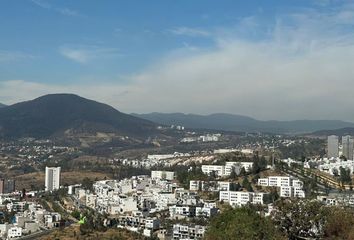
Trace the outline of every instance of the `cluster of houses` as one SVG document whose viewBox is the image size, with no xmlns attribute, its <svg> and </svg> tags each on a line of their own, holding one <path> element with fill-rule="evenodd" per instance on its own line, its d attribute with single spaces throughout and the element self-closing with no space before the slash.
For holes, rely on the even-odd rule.
<svg viewBox="0 0 354 240">
<path fill-rule="evenodd" d="M 142 167 L 146 169 L 149 169 L 155 166 L 160 166 L 169 167 L 173 165 L 174 164 L 173 159 L 178 159 L 183 158 L 190 157 L 193 155 L 189 153 L 182 153 L 176 152 L 172 154 L 153 154 L 149 155 L 145 158 L 141 159 L 113 159 L 112 158 L 111 163 L 118 163 L 122 165 L 134 167 L 138 168 Z"/>
<path fill-rule="evenodd" d="M 327 205 L 332 206 L 339 206 L 350 207 L 354 207 L 354 196 L 353 194 L 339 193 L 333 193 L 326 196 L 319 196 L 318 195 L 317 200 Z"/>
<path fill-rule="evenodd" d="M 296 164 L 304 167 L 305 168 L 316 168 L 321 171 L 327 173 L 331 175 L 336 175 L 340 172 L 340 168 L 348 169 L 350 172 L 350 174 L 354 174 L 354 160 L 348 160 L 344 158 L 336 157 L 333 157 L 329 158 L 318 158 L 310 159 L 304 162 L 294 160 L 290 158 L 280 160 L 284 163 L 288 164 L 288 166 L 291 166 L 291 164 Z"/>
<path fill-rule="evenodd" d="M 191 180 L 189 183 L 189 189 L 180 188 L 175 179 L 175 173 L 170 171 L 152 171 L 150 176 L 145 175 L 135 176 L 129 179 L 117 180 L 106 180 L 98 181 L 93 184 L 93 191 L 82 189 L 80 185 L 70 186 L 68 193 L 84 205 L 101 213 L 107 214 L 116 219 L 119 228 L 125 228 L 131 231 L 138 232 L 148 237 L 155 235 L 164 240 L 166 236 L 173 239 L 199 239 L 203 237 L 206 230 L 206 226 L 187 223 L 189 219 L 202 219 L 206 220 L 214 216 L 219 212 L 218 203 L 227 203 L 234 207 L 238 207 L 248 204 L 265 204 L 264 200 L 267 192 L 232 191 L 231 186 L 232 182 L 212 180 L 214 181 Z M 291 177 L 283 176 L 273 176 L 266 178 L 259 178 L 258 185 L 264 187 L 280 187 L 280 197 L 306 197 L 302 189 L 303 183 L 299 180 Z M 229 175 L 234 167 L 242 167 L 249 170 L 253 167 L 251 162 L 238 163 L 234 162 L 228 162 L 224 165 L 218 167 L 222 167 L 218 175 L 223 176 Z M 219 200 L 205 200 L 199 195 L 203 192 L 218 193 Z M 172 228 L 166 230 L 160 220 L 162 216 L 175 222 Z M 203 172 L 209 174 L 213 171 L 218 170 L 215 165 L 204 165 Z"/>
<path fill-rule="evenodd" d="M 351 175 L 352 174 L 354 173 L 354 160 L 347 160 L 343 159 L 336 157 L 338 158 L 325 159 L 327 158 L 316 161 L 309 161 L 304 167 L 306 167 L 310 168 L 310 165 L 308 165 L 312 162 L 312 166 L 316 166 L 319 170 L 330 174 L 332 175 L 336 175 L 340 172 L 340 168 L 349 169 Z"/>
<path fill-rule="evenodd" d="M 6 215 L 9 219 L 0 225 L 0 239 L 9 239 L 18 238 L 23 236 L 32 234 L 43 230 L 50 229 L 54 227 L 58 227 L 66 224 L 63 222 L 60 214 L 56 212 L 50 212 L 46 210 L 38 203 L 25 200 L 21 201 L 19 199 L 17 196 L 6 194 L 8 195 L 0 195 L 0 201 L 1 209 L 4 209 L 0 213 L 0 218 L 6 219 L 5 218 Z"/>
<path fill-rule="evenodd" d="M 84 190 L 78 185 L 69 187 L 69 194 L 76 198 L 83 204 L 101 213 L 104 213 L 117 218 L 119 227 L 142 233 L 146 236 L 152 236 L 153 233 L 159 232 L 159 234 L 167 234 L 168 231 L 162 231 L 160 221 L 156 214 L 168 213 L 168 217 L 172 220 L 186 219 L 194 217 L 201 218 L 209 218 L 218 213 L 215 201 L 204 201 L 199 197 L 197 192 L 180 188 L 174 180 L 174 172 L 166 171 L 151 171 L 151 176 L 143 175 L 121 180 L 108 180 L 98 181 L 93 184 L 93 191 Z M 168 233 L 174 237 L 178 235 L 176 232 L 177 227 L 173 227 L 173 233 Z M 184 228 L 181 228 L 181 232 L 179 236 L 185 236 Z M 202 232 L 197 233 L 190 231 L 198 237 Z"/>
<path fill-rule="evenodd" d="M 183 143 L 201 142 L 218 142 L 221 136 L 221 134 L 207 134 L 205 135 L 188 137 L 182 138 L 180 142 Z"/>
</svg>

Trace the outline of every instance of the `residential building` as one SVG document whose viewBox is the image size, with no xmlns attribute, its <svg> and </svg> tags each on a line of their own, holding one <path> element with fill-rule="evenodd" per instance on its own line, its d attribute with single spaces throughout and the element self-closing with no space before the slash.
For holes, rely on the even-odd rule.
<svg viewBox="0 0 354 240">
<path fill-rule="evenodd" d="M 202 172 L 208 175 L 214 174 L 219 177 L 225 175 L 225 166 L 221 165 L 202 165 Z"/>
<path fill-rule="evenodd" d="M 354 140 L 351 136 L 347 135 L 342 137 L 342 143 L 343 151 L 342 155 L 346 157 L 349 160 L 353 160 L 353 156 Z"/>
<path fill-rule="evenodd" d="M 202 165 L 202 172 L 206 174 L 210 175 L 213 173 L 218 177 L 225 176 L 229 176 L 234 170 L 238 175 L 243 167 L 245 170 L 246 171 L 251 171 L 251 170 L 253 166 L 253 162 L 226 162 L 225 165 Z"/>
<path fill-rule="evenodd" d="M 327 157 L 330 158 L 335 158 L 339 156 L 339 141 L 338 136 L 332 135 L 327 137 Z"/>
<path fill-rule="evenodd" d="M 175 224 L 173 226 L 173 239 L 177 240 L 184 239 L 201 239 L 203 238 L 206 231 L 206 227 L 205 226 L 197 225 L 176 224 Z"/>
<path fill-rule="evenodd" d="M 161 180 L 161 179 L 166 180 L 170 180 L 170 181 L 174 179 L 174 172 L 170 171 L 151 171 L 151 179 L 154 180 L 158 179 Z"/>
<path fill-rule="evenodd" d="M 45 191 L 51 191 L 59 189 L 60 185 L 60 175 L 61 167 L 46 167 L 45 174 Z"/>
<path fill-rule="evenodd" d="M 18 238 L 22 236 L 22 229 L 23 228 L 19 227 L 13 226 L 15 227 L 10 227 L 8 230 L 7 236 L 9 238 L 7 239 Z"/>
<path fill-rule="evenodd" d="M 305 197 L 305 193 L 303 190 L 303 182 L 298 179 L 286 176 L 270 176 L 267 178 L 262 178 L 258 179 L 258 185 L 261 186 L 280 187 L 280 197 L 296 197 L 303 198 Z"/>
<path fill-rule="evenodd" d="M 194 191 L 218 191 L 222 190 L 225 191 L 229 191 L 230 189 L 230 182 L 224 181 L 207 181 L 191 180 L 189 190 Z"/>
<path fill-rule="evenodd" d="M 268 193 L 264 193 L 258 192 L 259 193 L 253 192 L 233 191 L 220 191 L 219 194 L 219 201 L 221 201 L 228 202 L 231 206 L 235 207 L 236 206 L 241 206 L 245 205 L 249 203 L 254 204 L 263 204 L 263 196 Z"/>
<path fill-rule="evenodd" d="M 15 191 L 15 180 L 11 179 L 0 179 L 0 194 L 4 194 L 11 193 Z"/>
</svg>

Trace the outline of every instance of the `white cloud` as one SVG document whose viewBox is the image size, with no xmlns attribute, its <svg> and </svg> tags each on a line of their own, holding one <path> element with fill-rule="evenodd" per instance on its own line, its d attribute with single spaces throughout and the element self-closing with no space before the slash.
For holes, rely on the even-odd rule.
<svg viewBox="0 0 354 240">
<path fill-rule="evenodd" d="M 36 56 L 22 52 L 16 51 L 4 51 L 0 50 L 0 62 L 7 62 L 18 61 L 28 59 L 35 59 L 36 57 Z"/>
<path fill-rule="evenodd" d="M 74 17 L 82 16 L 79 12 L 68 8 L 57 7 L 51 4 L 44 0 L 32 0 L 30 1 L 39 7 L 49 10 L 52 10 L 63 15 L 70 16 L 76 16 Z"/>
<path fill-rule="evenodd" d="M 141 72 L 131 76 L 125 85 L 113 82 L 102 84 L 75 84 L 63 86 L 33 83 L 22 81 L 0 83 L 0 96 L 10 96 L 0 101 L 7 103 L 28 99 L 47 93 L 60 92 L 72 92 L 110 104 L 125 112 L 149 112 L 153 111 L 202 113 L 227 112 L 247 115 L 262 119 L 340 119 L 353 121 L 354 115 L 352 110 L 354 82 L 354 41 L 351 22 L 343 21 L 342 8 L 327 12 L 320 12 L 311 10 L 289 15 L 278 16 L 276 23 L 269 31 L 269 36 L 262 40 L 246 40 L 234 34 L 218 36 L 215 48 L 195 51 L 187 51 L 183 54 L 173 54 L 162 59 Z M 92 53 L 74 51 L 66 55 L 79 62 L 86 62 L 91 59 Z M 354 9 L 346 6 L 346 16 L 350 16 Z M 254 25 L 254 19 L 250 22 L 246 20 L 247 26 Z"/>
<path fill-rule="evenodd" d="M 208 31 L 201 29 L 197 28 L 183 27 L 178 27 L 171 29 L 168 31 L 176 35 L 183 35 L 193 37 L 207 37 L 211 35 L 212 34 Z"/>
<path fill-rule="evenodd" d="M 66 8 L 56 8 L 56 12 L 57 11 L 64 15 L 71 16 L 81 16 L 81 14 L 74 10 Z"/>
<path fill-rule="evenodd" d="M 95 46 L 64 46 L 59 49 L 59 53 L 65 57 L 73 61 L 84 64 L 96 59 L 100 59 L 112 57 L 122 56 L 122 55 L 117 48 L 110 48 Z"/>
</svg>

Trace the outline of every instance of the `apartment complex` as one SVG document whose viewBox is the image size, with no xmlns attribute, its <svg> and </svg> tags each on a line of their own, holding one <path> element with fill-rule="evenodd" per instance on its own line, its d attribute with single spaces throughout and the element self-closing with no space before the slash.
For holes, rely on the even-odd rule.
<svg viewBox="0 0 354 240">
<path fill-rule="evenodd" d="M 51 191 L 59 189 L 60 185 L 60 175 L 61 167 L 46 167 L 45 174 L 45 191 Z"/>
</svg>

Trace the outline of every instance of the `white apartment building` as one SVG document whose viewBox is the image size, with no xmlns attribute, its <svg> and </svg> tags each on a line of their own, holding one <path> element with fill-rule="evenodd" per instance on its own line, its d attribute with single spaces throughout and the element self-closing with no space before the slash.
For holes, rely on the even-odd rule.
<svg viewBox="0 0 354 240">
<path fill-rule="evenodd" d="M 232 172 L 234 168 L 236 170 L 236 172 L 241 170 L 243 168 L 247 171 L 251 171 L 253 166 L 253 162 L 226 162 L 225 165 L 202 165 L 202 172 L 209 175 L 213 172 L 215 172 L 216 176 L 220 177 L 223 176 L 229 176 Z"/>
<path fill-rule="evenodd" d="M 51 191 L 56 190 L 60 188 L 60 177 L 61 167 L 46 167 L 45 172 L 45 191 Z"/>
<path fill-rule="evenodd" d="M 179 216 L 188 217 L 192 217 L 196 215 L 196 207 L 194 206 L 175 205 L 174 205 L 169 207 L 169 213 L 171 218 L 174 218 Z"/>
<path fill-rule="evenodd" d="M 7 233 L 8 239 L 17 238 L 21 237 L 22 235 L 22 229 L 23 228 L 19 227 L 13 226 L 15 227 L 10 227 Z"/>
<path fill-rule="evenodd" d="M 243 167 L 247 173 L 248 172 L 251 171 L 253 166 L 253 162 L 226 162 L 225 165 L 225 175 L 228 176 L 231 174 L 233 169 L 235 169 L 239 168 L 240 171 Z"/>
<path fill-rule="evenodd" d="M 303 190 L 303 182 L 298 179 L 286 176 L 271 176 L 267 178 L 262 178 L 258 179 L 258 184 L 259 186 L 263 186 L 280 187 L 280 197 L 296 197 L 303 198 L 305 197 L 305 193 Z"/>
<path fill-rule="evenodd" d="M 298 188 L 293 186 L 284 186 L 280 187 L 280 197 L 292 197 L 305 198 L 305 193 L 303 189 L 302 188 Z"/>
<path fill-rule="evenodd" d="M 218 211 L 219 210 L 215 207 L 209 207 L 204 205 L 203 207 L 196 207 L 196 217 L 203 217 L 210 218 L 212 216 L 216 215 Z"/>
<path fill-rule="evenodd" d="M 190 181 L 189 190 L 192 191 L 200 191 L 202 188 L 202 183 L 203 181 L 196 180 L 192 180 Z"/>
<path fill-rule="evenodd" d="M 178 240 L 185 239 L 185 240 L 190 239 L 201 239 L 203 238 L 206 231 L 206 227 L 205 226 L 197 225 L 191 226 L 193 225 L 178 224 L 174 224 L 173 227 L 173 238 L 174 240 Z"/>
<path fill-rule="evenodd" d="M 219 201 L 221 201 L 228 202 L 231 206 L 235 207 L 236 206 L 242 206 L 248 204 L 246 203 L 257 204 L 263 204 L 263 198 L 266 193 L 262 193 L 235 191 L 220 191 L 219 196 Z"/>
<path fill-rule="evenodd" d="M 339 156 L 339 141 L 338 136 L 332 135 L 327 137 L 327 157 L 330 158 L 335 158 Z"/>
<path fill-rule="evenodd" d="M 230 182 L 222 181 L 207 181 L 191 180 L 189 190 L 194 191 L 229 191 L 230 189 Z"/>
<path fill-rule="evenodd" d="M 151 171 L 151 179 L 154 180 L 158 179 L 161 180 L 161 179 L 168 180 L 173 180 L 174 178 L 174 172 L 168 171 Z"/>
<path fill-rule="evenodd" d="M 258 179 L 258 185 L 263 186 L 271 186 L 275 187 L 288 186 L 292 186 L 292 181 L 291 177 L 283 176 L 273 176 L 266 178 L 262 178 Z"/>
<path fill-rule="evenodd" d="M 210 174 L 215 173 L 217 177 L 218 176 L 220 177 L 225 175 L 225 166 L 221 165 L 202 165 L 202 172 L 208 175 L 212 175 Z"/>
</svg>

